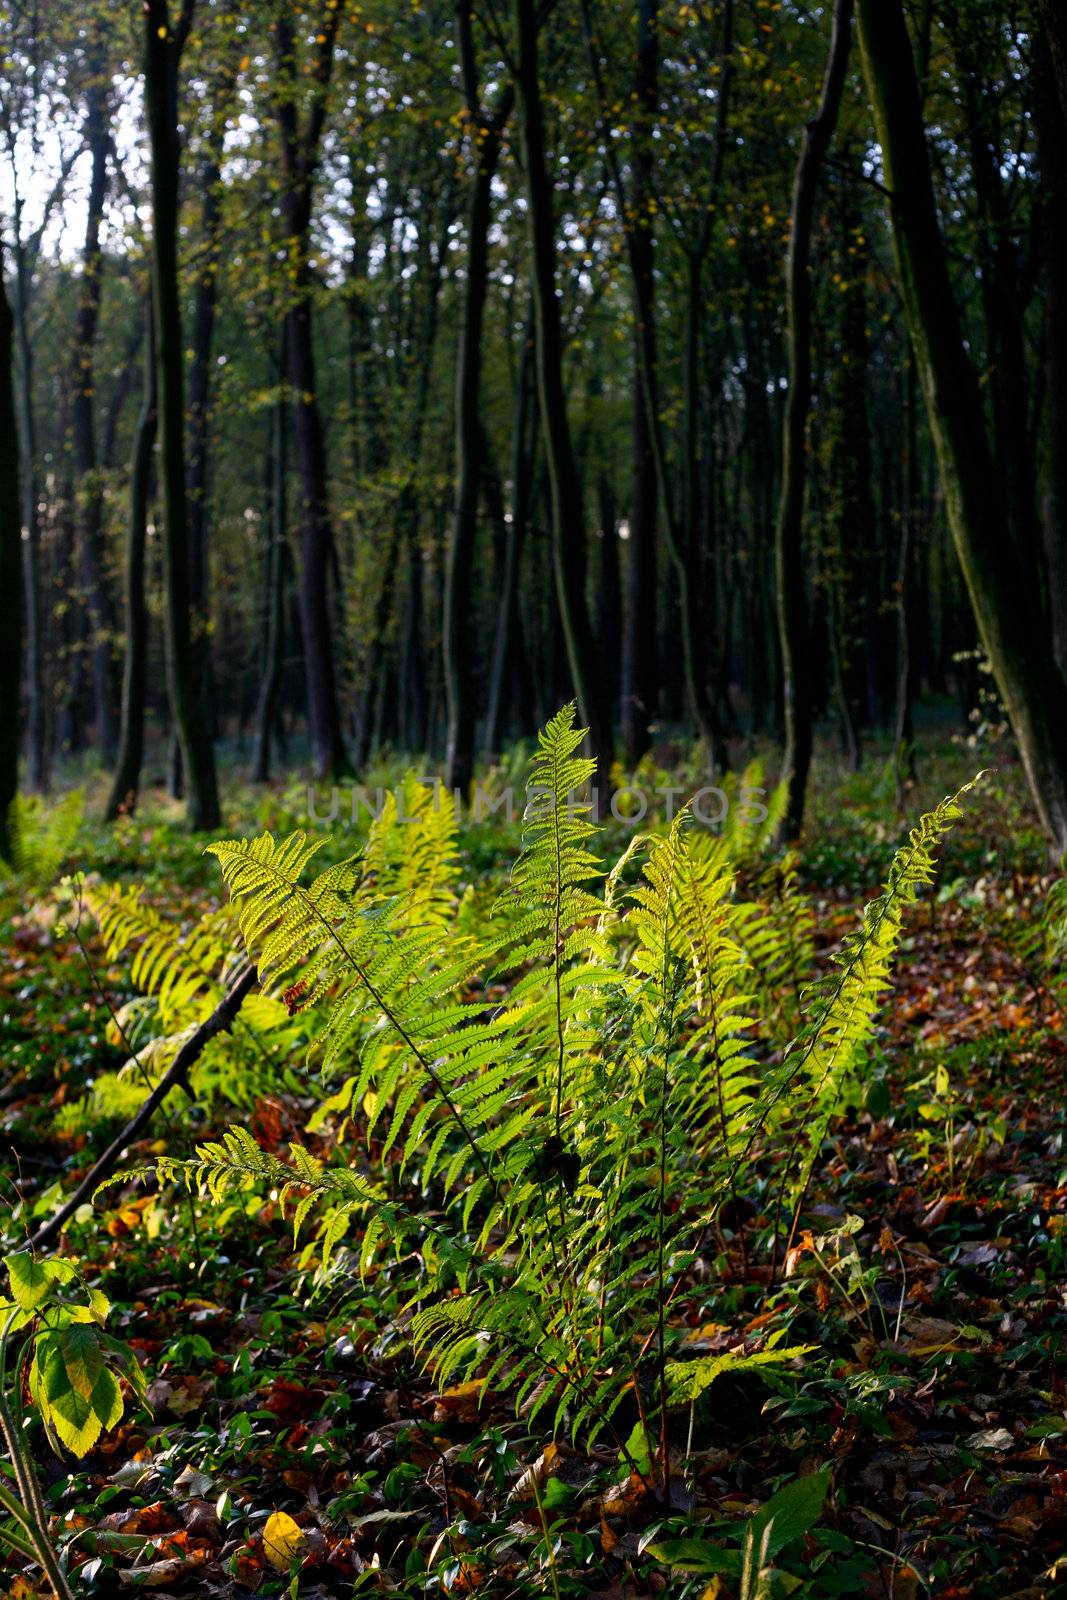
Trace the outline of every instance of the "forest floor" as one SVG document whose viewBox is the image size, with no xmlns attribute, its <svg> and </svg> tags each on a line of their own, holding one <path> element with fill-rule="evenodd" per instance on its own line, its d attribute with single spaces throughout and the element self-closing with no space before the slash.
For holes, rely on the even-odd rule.
<svg viewBox="0 0 1067 1600">
<path fill-rule="evenodd" d="M 915 907 L 884 1014 L 865 1104 L 836 1121 L 810 1192 L 805 1233 L 782 1283 L 735 1249 L 671 1306 L 693 1348 L 714 1353 L 772 1320 L 788 1320 L 790 1341 L 816 1346 L 798 1375 L 723 1377 L 696 1435 L 677 1439 L 677 1482 L 669 1509 L 603 1444 L 589 1452 L 526 1427 L 505 1387 L 478 1398 L 470 1384 L 436 1392 L 400 1336 L 398 1291 L 387 1274 L 320 1277 L 269 1194 L 219 1205 L 131 1185 L 102 1197 L 67 1227 L 62 1248 L 112 1300 L 111 1332 L 131 1342 L 145 1368 L 149 1408 L 128 1405 L 125 1420 L 81 1462 L 53 1457 L 36 1429 L 35 1457 L 79 1595 L 153 1594 L 341 1596 L 361 1592 L 738 1597 L 745 1580 L 714 1572 L 716 1550 L 737 1549 L 749 1518 L 784 1482 L 829 1466 L 831 1487 L 816 1523 L 780 1555 L 765 1594 L 990 1597 L 1067 1595 L 1067 1152 L 1064 1148 L 1066 1036 L 1056 992 L 1029 969 L 1016 935 L 1039 906 L 1049 880 L 1017 771 L 1002 763 L 949 841 L 936 890 Z M 11 1248 L 72 1184 L 121 1123 L 78 1115 L 85 1084 L 125 1056 L 106 1036 L 110 1014 L 133 994 L 129 973 L 88 936 L 89 963 L 57 917 L 47 884 L 3 892 L 1 1152 Z M 882 757 L 853 778 L 835 774 L 831 751 L 820 762 L 802 869 L 816 908 L 819 949 L 832 947 L 877 885 L 901 831 Z M 157 797 L 115 834 L 86 824 L 77 844 L 79 866 L 137 883 L 171 916 L 219 899 L 219 875 Z M 254 1092 L 236 1115 L 270 1151 L 300 1137 L 319 1095 L 315 1076 L 294 1071 Z M 189 1154 L 196 1139 L 236 1116 L 221 1097 L 202 1110 L 172 1099 L 130 1159 Z M 979 752 L 931 748 L 920 753 L 921 782 L 908 800 L 909 819 L 984 763 Z M 512 858 L 514 835 L 488 826 L 462 840 L 465 872 L 491 879 Z M 282 822 L 283 800 L 232 787 L 226 797 L 232 832 Z M 8 1595 L 36 1594 L 31 1568 L 9 1567 Z M 105 1530 L 130 1536 L 116 1549 L 98 1537 Z M 741 1231 L 766 1224 L 755 1204 Z"/>
</svg>

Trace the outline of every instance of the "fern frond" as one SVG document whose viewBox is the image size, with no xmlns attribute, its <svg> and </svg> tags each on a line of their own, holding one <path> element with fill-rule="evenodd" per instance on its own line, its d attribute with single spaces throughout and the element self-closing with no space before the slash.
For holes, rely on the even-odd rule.
<svg viewBox="0 0 1067 1600">
<path fill-rule="evenodd" d="M 793 1097 L 793 1148 L 799 1163 L 796 1191 L 800 1207 L 823 1141 L 848 1080 L 862 1076 L 862 1063 L 869 1046 L 880 1004 L 891 983 L 891 964 L 897 948 L 906 911 L 933 879 L 939 842 L 962 813 L 961 800 L 979 782 L 980 775 L 922 817 L 894 858 L 882 893 L 865 907 L 859 929 L 846 936 L 833 959 L 834 970 L 811 988 L 805 1000 L 808 1021 L 795 1049 L 787 1055 L 769 1103 L 778 1102 L 788 1087 Z"/>
<path fill-rule="evenodd" d="M 110 962 L 132 954 L 130 977 L 137 988 L 157 1001 L 162 1027 L 168 1031 L 177 1020 L 203 1020 L 216 1005 L 223 991 L 222 968 L 234 953 L 235 937 L 232 917 L 226 911 L 206 915 L 185 929 L 146 904 L 139 889 L 87 885 L 83 891 L 84 903 L 97 922 Z"/>
<path fill-rule="evenodd" d="M 40 888 L 49 888 L 55 883 L 62 865 L 71 857 L 84 815 L 85 796 L 82 789 L 74 789 L 50 801 L 40 795 L 19 793 L 12 802 L 9 813 L 10 862 L 0 859 L 0 878 L 12 876 Z"/>
</svg>

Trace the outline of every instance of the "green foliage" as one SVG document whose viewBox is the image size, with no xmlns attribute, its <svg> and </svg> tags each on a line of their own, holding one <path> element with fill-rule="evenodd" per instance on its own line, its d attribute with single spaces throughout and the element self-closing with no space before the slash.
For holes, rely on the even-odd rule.
<svg viewBox="0 0 1067 1600">
<path fill-rule="evenodd" d="M 108 887 L 84 886 L 83 901 L 96 920 L 110 961 L 132 953 L 130 979 L 144 995 L 154 998 L 161 1027 L 167 1031 L 177 1023 L 202 1020 L 213 1008 L 222 994 L 220 970 L 234 947 L 234 920 L 228 912 L 208 913 L 186 930 L 146 903 L 140 890 L 113 885 Z"/>
<path fill-rule="evenodd" d="M 84 817 L 84 792 L 75 788 L 50 802 L 40 795 L 19 793 L 13 802 L 9 817 L 11 863 L 0 858 L 0 880 L 11 878 L 39 889 L 51 888 L 55 884 L 62 866 L 73 853 L 76 839 Z"/>
<path fill-rule="evenodd" d="M 774 1091 L 775 1103 L 788 1091 L 794 1106 L 792 1144 L 798 1167 L 797 1192 L 802 1200 L 831 1117 L 850 1088 L 862 1088 L 863 1070 L 880 1003 L 891 982 L 891 965 L 898 946 L 904 914 L 935 875 L 937 849 L 944 835 L 962 813 L 960 799 L 973 788 L 977 778 L 925 815 L 893 859 L 883 893 L 865 907 L 860 928 L 846 936 L 832 960 L 833 970 L 813 984 L 805 1000 L 806 1021 L 794 1046 L 788 1051 L 780 1081 Z"/>
<path fill-rule="evenodd" d="M 108 1042 L 131 1052 L 121 1074 L 100 1076 L 87 1096 L 61 1110 L 56 1126 L 62 1132 L 84 1131 L 96 1116 L 131 1115 L 144 1096 L 145 1084 L 151 1085 L 166 1069 L 183 1042 L 221 1000 L 239 952 L 236 921 L 230 907 L 208 912 L 187 925 L 164 915 L 146 901 L 139 889 L 78 883 L 79 902 L 94 916 L 110 961 L 130 958 L 130 978 L 143 993 L 114 1011 L 107 1028 Z M 204 1096 L 216 1092 L 237 1103 L 247 1103 L 279 1077 L 272 1058 L 297 1039 L 288 1009 L 278 998 L 260 992 L 247 998 L 232 1037 L 223 1035 L 209 1043 L 195 1070 L 196 1088 Z"/>
<path fill-rule="evenodd" d="M 555 1429 L 608 1434 L 638 1468 L 614 1418 L 627 1395 L 647 1414 L 696 1403 L 721 1371 L 795 1364 L 810 1347 L 785 1344 L 781 1326 L 756 1347 L 695 1359 L 669 1317 L 669 1307 L 707 1252 L 724 1242 L 723 1206 L 748 1183 L 765 1140 L 785 1141 L 787 1156 L 778 1205 L 799 1204 L 831 1116 L 863 1072 L 904 913 L 932 876 L 936 846 L 960 810 L 953 798 L 922 819 L 827 976 L 804 990 L 812 962 L 812 919 L 790 859 L 775 864 L 745 836 L 709 837 L 682 811 L 666 832 L 636 839 L 608 876 L 589 847 L 594 830 L 580 793 L 591 777 L 571 705 L 545 727 L 532 768 L 521 853 L 487 939 L 456 912 L 451 822 L 414 783 L 406 786 L 403 812 L 383 811 L 363 852 L 306 879 L 318 846 L 301 833 L 212 845 L 259 977 L 307 1019 L 315 1058 L 351 1073 L 314 1119 L 319 1132 L 337 1118 L 373 1140 L 379 1180 L 293 1145 L 287 1160 L 266 1154 L 242 1128 L 200 1148 L 193 1162 L 162 1161 L 159 1174 L 221 1197 L 230 1189 L 268 1185 L 294 1204 L 296 1227 L 316 1215 L 325 1259 L 352 1226 L 364 1271 L 384 1249 L 416 1251 L 420 1265 L 410 1332 L 438 1381 L 508 1381 L 528 1422 L 544 1411 Z M 666 1428 L 661 1419 L 657 1476 L 666 1477 Z"/>
<path fill-rule="evenodd" d="M 125 1379 L 140 1396 L 144 1391 L 143 1377 L 135 1356 L 126 1346 L 107 1335 L 104 1328 L 110 1307 L 107 1297 L 98 1289 L 83 1290 L 80 1300 L 68 1299 L 70 1289 L 82 1289 L 75 1264 L 62 1257 L 35 1259 L 26 1251 L 6 1257 L 11 1299 L 0 1304 L 0 1318 L 5 1319 L 3 1342 L 24 1327 L 30 1327 L 27 1355 L 28 1390 L 56 1453 L 62 1444 L 79 1457 L 89 1452 L 103 1431 L 115 1427 L 125 1411 L 120 1379 Z"/>
</svg>

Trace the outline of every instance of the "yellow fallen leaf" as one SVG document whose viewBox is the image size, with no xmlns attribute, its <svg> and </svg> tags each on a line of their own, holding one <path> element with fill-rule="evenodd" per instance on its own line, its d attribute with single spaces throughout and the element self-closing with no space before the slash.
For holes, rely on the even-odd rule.
<svg viewBox="0 0 1067 1600">
<path fill-rule="evenodd" d="M 278 1570 L 288 1571 L 297 1555 L 301 1553 L 307 1543 L 307 1536 L 293 1518 L 284 1512 L 273 1512 L 267 1521 L 263 1533 L 263 1551 L 268 1561 Z"/>
</svg>

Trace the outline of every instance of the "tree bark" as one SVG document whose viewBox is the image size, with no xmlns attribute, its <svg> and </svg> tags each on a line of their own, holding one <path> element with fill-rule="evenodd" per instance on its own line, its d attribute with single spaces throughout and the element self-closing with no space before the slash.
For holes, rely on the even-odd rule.
<svg viewBox="0 0 1067 1600">
<path fill-rule="evenodd" d="M 3 285 L 2 244 L 0 240 L 0 692 L 5 710 L 0 720 L 0 858 L 12 859 L 12 809 L 17 791 L 21 721 L 19 710 L 21 697 L 22 593 L 22 526 L 18 486 L 19 462 L 13 382 L 14 333 L 11 309 Z"/>
<path fill-rule="evenodd" d="M 275 103 L 281 143 L 283 180 L 282 201 L 289 252 L 292 298 L 287 318 L 289 377 L 293 398 L 293 424 L 300 484 L 302 565 L 300 594 L 311 754 L 316 778 L 345 775 L 350 768 L 342 734 L 337 691 L 328 590 L 333 531 L 329 516 L 327 470 L 314 355 L 309 251 L 314 181 L 317 171 L 336 36 L 344 6 L 324 7 L 313 71 L 314 96 L 304 127 L 298 118 L 294 26 L 289 4 L 286 0 L 275 26 L 277 70 L 281 90 Z"/>
<path fill-rule="evenodd" d="M 279 396 L 272 419 L 273 436 L 272 459 L 270 548 L 267 575 L 265 656 L 256 712 L 252 782 L 266 783 L 270 776 L 270 744 L 277 711 L 277 697 L 281 677 L 284 642 L 284 587 L 287 538 L 287 490 L 288 472 L 286 375 L 286 345 L 283 337 L 279 363 Z"/>
<path fill-rule="evenodd" d="M 21 452 L 21 507 L 26 536 L 21 553 L 25 599 L 24 610 L 27 691 L 28 777 L 30 790 L 47 793 L 50 782 L 49 738 L 44 636 L 43 574 L 36 462 L 37 455 L 33 352 L 29 331 L 30 271 L 22 233 L 21 200 L 17 193 L 13 207 L 14 302 L 14 344 L 18 351 L 17 422 Z"/>
<path fill-rule="evenodd" d="M 516 75 L 521 112 L 521 137 L 534 294 L 537 379 L 544 441 L 551 493 L 555 585 L 571 677 L 581 717 L 589 731 L 589 744 L 597 765 L 596 781 L 605 793 L 610 773 L 612 742 L 595 643 L 584 590 L 585 525 L 582 493 L 576 466 L 563 378 L 561 318 L 555 279 L 555 235 L 551 184 L 546 165 L 544 126 L 538 58 L 538 25 L 535 0 L 512 0 L 517 48 Z"/>
<path fill-rule="evenodd" d="M 1045 379 L 1041 510 L 1049 595 L 1049 615 L 1054 655 L 1062 675 L 1067 679 L 1067 70 L 1064 79 L 1062 100 L 1057 90 L 1050 30 L 1035 41 L 1035 106 L 1039 161 L 1047 203 L 1043 208 L 1044 288 L 1043 356 Z M 1067 18 L 1062 25 L 1067 35 Z"/>
<path fill-rule="evenodd" d="M 179 194 L 178 71 L 181 53 L 191 24 L 195 0 L 184 0 L 178 24 L 171 28 L 168 0 L 143 0 L 145 101 L 150 135 L 153 226 L 153 284 L 157 338 L 159 422 L 164 529 L 163 546 L 167 682 L 170 707 L 182 753 L 189 824 L 195 830 L 215 829 L 220 821 L 213 748 L 198 698 L 190 613 L 188 528 L 185 465 L 183 350 L 177 248 Z"/>
<path fill-rule="evenodd" d="M 205 725 L 214 737 L 217 723 L 213 681 L 210 629 L 209 560 L 209 484 L 211 380 L 213 344 L 217 309 L 222 228 L 221 173 L 224 140 L 237 72 L 237 35 L 232 33 L 223 46 L 224 54 L 213 86 L 208 115 L 209 124 L 197 182 L 201 203 L 198 245 L 202 260 L 197 270 L 193 304 L 188 390 L 189 445 L 187 479 L 190 574 L 191 632 L 197 695 Z M 236 14 L 232 8 L 219 19 L 222 26 L 234 24 Z"/>
<path fill-rule="evenodd" d="M 448 724 L 445 783 L 450 792 L 468 793 L 473 773 L 476 716 L 470 600 L 482 469 L 480 407 L 483 326 L 489 272 L 492 187 L 498 164 L 504 127 L 513 101 L 513 87 L 507 84 L 491 114 L 481 106 L 474 49 L 471 0 L 462 0 L 456 10 L 474 166 L 468 214 L 466 276 L 456 378 L 456 502 L 445 566 L 442 642 Z"/>
<path fill-rule="evenodd" d="M 116 768 L 105 817 L 113 821 L 120 813 L 133 814 L 140 789 L 144 744 L 145 696 L 148 662 L 148 622 L 145 598 L 145 563 L 148 507 L 152 474 L 152 460 L 157 430 L 157 369 L 151 292 L 146 295 L 144 319 L 144 384 L 141 407 L 135 431 L 130 467 L 125 584 L 125 621 L 126 643 L 122 688 L 120 733 Z"/>
<path fill-rule="evenodd" d="M 95 420 L 95 353 L 100 311 L 102 256 L 100 234 L 107 191 L 110 136 L 106 66 L 97 48 L 89 53 L 84 132 L 91 163 L 74 346 L 74 379 L 71 415 L 79 569 L 89 623 L 89 650 L 96 745 L 108 766 L 114 759 L 116 741 L 113 642 L 114 616 L 106 569 L 103 518 L 103 488 L 99 468 Z"/>
<path fill-rule="evenodd" d="M 622 650 L 621 732 L 624 757 L 629 766 L 635 766 L 650 744 L 650 727 L 658 709 L 656 633 L 656 532 L 658 495 L 655 458 L 642 372 L 657 373 L 654 200 L 655 185 L 653 132 L 658 101 L 658 0 L 637 0 L 637 58 L 634 90 L 632 220 L 629 253 L 635 319 L 634 346 L 631 499 L 626 557 L 626 601 Z"/>
<path fill-rule="evenodd" d="M 811 290 L 809 274 L 812 220 L 819 173 L 836 126 L 849 56 L 852 0 L 835 0 L 830 47 L 817 116 L 804 129 L 794 182 L 787 263 L 787 349 L 789 380 L 782 429 L 782 476 L 776 530 L 776 599 L 782 664 L 785 743 L 783 774 L 790 790 L 784 828 L 787 837 L 796 838 L 801 830 L 812 749 L 812 689 L 803 550 L 803 522 L 806 476 L 806 444 L 811 395 Z"/>
<path fill-rule="evenodd" d="M 518 598 L 520 564 L 528 521 L 536 451 L 538 420 L 533 368 L 533 309 L 531 304 L 524 327 L 513 400 L 510 474 L 511 480 L 510 520 L 507 524 L 499 603 L 490 674 L 484 745 L 490 756 L 497 756 L 502 746 L 509 687 L 517 682 L 516 663 L 525 671 L 525 651 Z"/>
<path fill-rule="evenodd" d="M 1004 533 L 1005 513 L 999 477 L 986 429 L 976 375 L 964 345 L 938 218 L 915 71 L 901 0 L 857 0 L 862 58 L 883 159 L 898 280 L 939 467 L 948 520 L 983 644 L 1009 716 L 1041 820 L 1058 855 L 1067 850 L 1067 688 L 1042 631 L 1033 625 L 1037 600 Z"/>
</svg>

